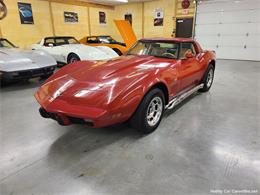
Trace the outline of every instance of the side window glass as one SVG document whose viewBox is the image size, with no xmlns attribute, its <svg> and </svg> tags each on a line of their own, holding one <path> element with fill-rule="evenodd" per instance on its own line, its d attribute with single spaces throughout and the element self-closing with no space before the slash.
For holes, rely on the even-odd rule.
<svg viewBox="0 0 260 195">
<path fill-rule="evenodd" d="M 59 46 L 63 45 L 68 44 L 68 41 L 65 39 L 56 39 L 56 45 Z"/>
<path fill-rule="evenodd" d="M 91 37 L 87 38 L 87 43 L 99 43 L 98 39 L 95 37 Z"/>
<path fill-rule="evenodd" d="M 49 44 L 51 44 L 55 45 L 55 42 L 53 38 L 49 38 L 51 39 L 45 39 L 44 47 L 45 46 L 47 46 L 48 48 Z"/>
<path fill-rule="evenodd" d="M 195 55 L 196 55 L 196 51 L 193 44 L 191 43 L 184 43 L 180 44 L 182 45 L 180 52 L 180 57 L 181 59 L 185 58 L 185 56 L 187 52 L 191 52 Z"/>
</svg>

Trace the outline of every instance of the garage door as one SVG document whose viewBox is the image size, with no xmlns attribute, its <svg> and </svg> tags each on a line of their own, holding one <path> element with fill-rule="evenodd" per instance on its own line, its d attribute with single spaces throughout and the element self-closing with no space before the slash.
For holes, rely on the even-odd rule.
<svg viewBox="0 0 260 195">
<path fill-rule="evenodd" d="M 206 0 L 198 2 L 197 13 L 195 28 L 195 39 L 200 42 L 203 48 L 208 49 L 215 50 L 219 59 L 253 60 L 260 61 L 260 0 Z"/>
</svg>

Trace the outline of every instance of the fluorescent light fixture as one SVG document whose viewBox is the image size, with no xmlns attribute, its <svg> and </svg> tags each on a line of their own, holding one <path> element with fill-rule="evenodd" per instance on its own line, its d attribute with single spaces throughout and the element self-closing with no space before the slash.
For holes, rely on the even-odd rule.
<svg viewBox="0 0 260 195">
<path fill-rule="evenodd" d="M 117 2 L 128 3 L 128 0 L 113 0 Z"/>
</svg>

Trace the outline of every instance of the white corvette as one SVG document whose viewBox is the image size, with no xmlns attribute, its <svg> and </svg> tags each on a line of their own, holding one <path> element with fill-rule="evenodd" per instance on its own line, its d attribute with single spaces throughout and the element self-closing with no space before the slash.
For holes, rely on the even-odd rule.
<svg viewBox="0 0 260 195">
<path fill-rule="evenodd" d="M 27 80 L 31 78 L 38 77 L 46 78 L 53 74 L 57 63 L 53 57 L 47 53 L 42 51 L 38 51 L 24 50 L 16 48 L 15 45 L 10 42 L 6 39 L 0 37 L 0 84 L 2 80 L 3 81 Z"/>
<path fill-rule="evenodd" d="M 104 46 L 97 46 L 95 47 L 91 46 L 87 46 L 79 43 L 74 37 L 61 36 L 57 37 L 48 37 L 44 38 L 37 44 L 33 44 L 30 49 L 37 50 L 42 50 L 47 52 L 55 58 L 57 62 L 64 63 L 71 63 L 75 61 L 86 60 L 107 60 L 113 58 L 118 57 L 118 55 L 115 51 L 108 47 Z"/>
</svg>

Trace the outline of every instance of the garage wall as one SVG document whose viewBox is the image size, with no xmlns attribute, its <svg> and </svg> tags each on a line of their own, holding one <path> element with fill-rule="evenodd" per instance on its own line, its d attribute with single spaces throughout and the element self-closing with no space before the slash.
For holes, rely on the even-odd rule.
<svg viewBox="0 0 260 195">
<path fill-rule="evenodd" d="M 142 35 L 147 38 L 152 37 L 171 37 L 171 35 L 175 36 L 176 35 L 172 32 L 176 30 L 176 18 L 182 18 L 193 17 L 195 8 L 195 5 L 192 0 L 190 0 L 190 5 L 189 9 L 184 10 L 181 5 L 182 0 L 155 0 L 155 1 L 140 3 L 135 3 L 123 5 L 115 6 L 115 19 L 124 19 L 124 15 L 127 13 L 131 13 L 133 18 L 133 28 L 136 34 L 138 39 L 142 38 Z M 154 26 L 154 22 L 155 10 L 161 8 L 164 12 L 164 26 Z M 116 29 L 115 35 L 118 40 L 122 39 L 118 34 Z M 143 9 L 142 7 L 143 4 Z"/>
<path fill-rule="evenodd" d="M 126 13 L 132 14 L 132 26 L 138 39 L 141 39 L 142 37 L 142 16 L 143 18 L 142 9 L 142 3 L 131 3 L 133 4 L 130 4 L 115 6 L 114 14 L 116 16 L 113 18 L 124 20 L 124 17 Z M 121 41 L 123 41 L 122 40 L 121 36 L 116 28 L 114 28 L 115 33 L 114 31 L 115 39 Z"/>
<path fill-rule="evenodd" d="M 94 34 L 107 34 L 114 35 L 113 18 L 114 17 L 113 13 L 114 9 L 110 8 L 104 8 L 105 6 L 88 7 L 83 5 L 76 5 L 64 3 L 60 3 L 36 0 L 5 0 L 8 9 L 8 13 L 7 17 L 0 21 L 1 34 L 0 35 L 1 36 L 8 39 L 15 44 L 21 48 L 25 48 L 47 36 L 60 35 L 69 35 L 74 36 L 79 39 L 84 36 L 88 36 L 90 31 Z M 30 3 L 32 7 L 34 21 L 34 25 L 26 24 L 21 24 L 17 4 L 17 2 L 21 2 Z M 79 23 L 71 24 L 64 22 L 64 11 L 73 11 L 78 13 L 79 19 Z M 98 11 L 103 11 L 106 13 L 107 21 L 107 25 L 99 25 L 99 18 Z M 52 27 L 51 12 L 52 8 L 53 24 L 54 28 Z M 88 11 L 90 12 L 88 15 Z"/>
<path fill-rule="evenodd" d="M 171 36 L 173 29 L 173 18 L 175 15 L 175 7 L 176 3 L 175 0 L 158 0 L 160 1 L 156 1 L 148 2 L 144 3 L 144 37 L 171 37 Z M 155 10 L 159 8 L 161 8 L 164 12 L 164 22 L 163 26 L 154 26 L 153 23 L 154 25 Z"/>
<path fill-rule="evenodd" d="M 109 34 L 118 40 L 122 41 L 121 37 L 113 21 L 115 19 L 124 19 L 124 15 L 127 13 L 131 13 L 133 18 L 133 27 L 138 39 L 145 37 L 170 37 L 175 29 L 176 17 L 193 17 L 194 8 L 193 1 L 190 0 L 191 6 L 188 12 L 182 10 L 181 5 L 181 0 L 157 0 L 149 2 L 128 4 L 116 6 L 114 8 L 97 5 L 93 7 L 82 4 L 74 4 L 64 3 L 60 0 L 50 3 L 46 0 L 45 1 L 37 0 L 6 0 L 5 2 L 8 8 L 8 15 L 4 20 L 0 21 L 1 35 L 13 42 L 20 47 L 25 47 L 39 41 L 42 37 L 56 35 L 72 35 L 79 39 L 90 34 L 95 35 Z M 32 7 L 35 25 L 29 25 L 21 24 L 17 6 L 17 1 L 22 2 L 31 3 Z M 75 24 L 69 24 L 64 22 L 63 13 L 65 11 L 74 11 L 78 13 L 79 19 L 79 23 Z M 153 26 L 155 11 L 157 8 L 161 8 L 164 12 L 164 26 Z M 103 11 L 106 13 L 107 25 L 99 25 L 99 11 Z M 52 10 L 52 18 L 50 10 Z M 51 19 L 53 18 L 53 25 Z"/>
<path fill-rule="evenodd" d="M 91 33 L 91 35 L 109 35 L 113 36 L 114 34 L 114 30 L 115 26 L 113 21 L 114 17 L 114 9 L 108 9 L 94 8 L 90 7 L 89 10 Z M 99 11 L 107 13 L 106 14 L 106 24 L 99 24 Z"/>
<path fill-rule="evenodd" d="M 34 17 L 34 25 L 21 25 L 20 20 L 19 14 L 17 6 L 17 0 L 9 0 L 5 2 L 8 8 L 8 14 L 5 19 L 0 21 L 2 36 L 8 39 L 12 42 L 18 46 L 23 47 L 27 46 L 40 40 L 43 36 L 47 36 L 52 35 L 52 28 L 50 15 L 49 8 L 49 3 L 45 1 L 31 0 L 19 0 L 19 2 L 31 3 L 32 8 Z"/>
<path fill-rule="evenodd" d="M 89 33 L 88 14 L 88 10 L 86 7 L 82 6 L 72 5 L 57 3 L 51 3 L 52 8 L 53 12 L 53 20 L 55 29 L 55 35 L 60 36 L 74 36 L 78 39 L 82 38 L 82 36 L 90 34 Z M 76 12 L 78 15 L 79 20 L 78 23 L 65 23 L 64 20 L 64 11 Z"/>
</svg>

